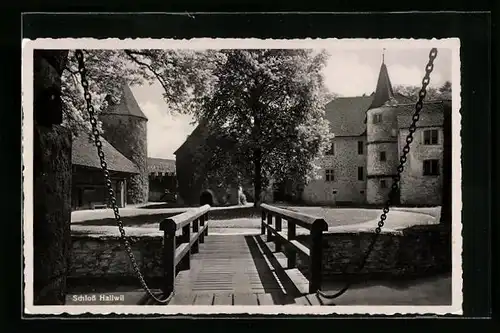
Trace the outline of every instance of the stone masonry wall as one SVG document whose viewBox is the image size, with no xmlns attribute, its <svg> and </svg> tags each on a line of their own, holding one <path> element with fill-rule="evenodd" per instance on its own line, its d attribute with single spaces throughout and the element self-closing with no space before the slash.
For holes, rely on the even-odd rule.
<svg viewBox="0 0 500 333">
<path fill-rule="evenodd" d="M 101 115 L 104 138 L 114 146 L 122 154 L 136 164 L 141 174 L 131 177 L 127 183 L 127 203 L 132 204 L 144 203 L 148 201 L 149 187 L 149 182 L 147 166 L 147 121 L 140 117 L 111 114 L 107 115 Z"/>
<path fill-rule="evenodd" d="M 138 282 L 129 258 L 118 236 L 72 235 L 72 264 L 70 268 L 69 279 L 91 284 L 95 281 L 102 283 L 103 281 L 108 282 L 128 280 L 138 283 Z M 142 236 L 140 237 L 128 237 L 135 257 L 141 271 L 147 282 L 159 278 L 163 277 L 162 264 L 162 247 L 163 237 L 159 236 Z"/>
<path fill-rule="evenodd" d="M 33 264 L 33 296 L 35 305 L 63 305 L 65 301 L 66 287 L 66 279 L 70 256 L 71 237 L 70 233 L 71 209 L 71 157 L 72 139 L 70 131 L 62 126 L 62 103 L 60 97 L 60 77 L 66 62 L 68 51 L 58 50 L 35 50 L 33 54 L 34 58 L 34 99 L 33 156 L 25 155 L 24 158 L 33 158 L 33 169 L 26 172 L 33 172 L 33 193 L 24 193 L 24 201 L 32 195 L 33 201 L 33 244 L 26 244 L 33 247 L 33 263 L 25 262 L 25 265 Z"/>
<path fill-rule="evenodd" d="M 306 185 L 302 194 L 302 198 L 306 203 L 315 204 L 334 204 L 338 201 L 343 202 L 364 203 L 366 195 L 366 137 L 362 136 L 356 137 L 337 137 L 334 139 L 335 147 L 335 155 L 327 155 L 323 158 L 321 166 L 321 179 L 313 180 Z M 334 169 L 334 181 L 327 182 L 325 176 L 325 169 Z M 363 167 L 363 171 L 364 175 L 363 180 L 358 180 L 358 167 Z M 358 154 L 358 141 L 363 141 L 363 154 Z M 336 195 L 332 192 L 336 190 Z"/>
<path fill-rule="evenodd" d="M 432 128 L 426 128 L 418 129 L 414 134 L 415 139 L 412 143 L 405 167 L 401 177 L 401 193 L 400 198 L 402 204 L 417 205 L 440 205 L 442 197 L 443 152 L 443 133 L 442 128 L 434 127 Z M 423 161 L 427 159 L 435 159 L 439 160 L 439 175 L 433 176 L 423 176 Z M 422 132 L 427 129 L 434 129 L 439 130 L 438 145 L 422 145 Z M 399 142 L 400 150 L 404 147 L 405 141 L 408 134 L 408 129 L 400 129 Z"/>
<path fill-rule="evenodd" d="M 439 225 L 417 226 L 408 228 L 401 232 L 381 233 L 372 253 L 368 259 L 364 268 L 360 273 L 374 278 L 397 278 L 419 276 L 424 276 L 428 274 L 442 273 L 451 271 L 451 235 Z M 332 233 L 325 235 L 323 244 L 323 280 L 338 280 L 346 277 L 343 273 L 347 267 L 350 273 L 366 251 L 374 233 L 360 232 L 356 233 L 350 232 Z M 303 273 L 307 274 L 309 265 L 307 257 L 298 255 L 297 266 Z M 307 245 L 308 236 L 302 235 L 297 238 L 302 243 Z"/>
</svg>

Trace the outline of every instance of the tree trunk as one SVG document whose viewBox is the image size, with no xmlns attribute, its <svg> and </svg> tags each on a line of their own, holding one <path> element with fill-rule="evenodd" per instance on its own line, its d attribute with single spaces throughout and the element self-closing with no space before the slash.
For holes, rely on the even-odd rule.
<svg viewBox="0 0 500 333">
<path fill-rule="evenodd" d="M 70 224 L 71 218 L 71 180 L 72 176 L 71 153 L 71 133 L 60 125 L 62 121 L 62 113 L 60 95 L 60 76 L 67 57 L 67 51 L 35 50 L 34 55 L 34 111 L 33 170 L 27 170 L 33 172 L 33 193 L 25 193 L 25 197 L 33 196 L 33 280 L 33 299 L 35 305 L 61 305 L 65 304 L 66 288 L 66 278 L 69 265 L 71 246 Z"/>
<path fill-rule="evenodd" d="M 452 144 L 451 121 L 451 105 L 449 102 L 445 102 L 444 113 L 443 136 L 443 176 L 442 185 L 443 183 L 441 214 L 440 223 L 450 228 L 451 228 L 452 209 Z"/>
<path fill-rule="evenodd" d="M 260 148 L 256 148 L 255 150 L 254 148 L 254 157 L 253 155 L 254 164 L 254 207 L 258 208 L 259 207 L 262 200 L 261 196 L 262 188 L 262 163 L 261 165 L 262 152 Z"/>
</svg>

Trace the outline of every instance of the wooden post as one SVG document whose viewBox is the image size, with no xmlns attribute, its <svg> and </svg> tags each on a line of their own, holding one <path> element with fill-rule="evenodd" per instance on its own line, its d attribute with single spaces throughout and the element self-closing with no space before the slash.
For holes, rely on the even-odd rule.
<svg viewBox="0 0 500 333">
<path fill-rule="evenodd" d="M 199 252 L 199 237 L 197 236 L 197 238 L 195 242 L 193 244 L 191 248 L 192 253 L 194 254 Z M 199 219 L 195 219 L 193 222 L 193 234 L 198 235 L 197 234 L 199 230 Z"/>
<path fill-rule="evenodd" d="M 205 224 L 205 215 L 201 215 L 199 220 L 200 222 L 200 227 L 203 228 Z M 200 236 L 199 237 L 199 243 L 204 243 L 204 238 L 205 232 L 202 232 Z"/>
<path fill-rule="evenodd" d="M 281 232 L 282 230 L 282 220 L 281 216 L 276 216 L 275 219 L 275 227 L 277 232 Z M 282 245 L 280 237 L 275 237 L 275 252 L 281 252 L 282 250 Z"/>
<path fill-rule="evenodd" d="M 209 216 L 209 212 L 206 212 L 204 215 L 204 222 L 208 223 L 207 224 L 207 226 L 205 230 L 205 236 L 208 236 L 208 224 Z"/>
<path fill-rule="evenodd" d="M 164 281 L 163 290 L 162 290 L 165 295 L 170 295 L 174 288 L 175 279 L 176 275 L 175 258 L 176 244 L 176 240 L 175 229 L 171 230 L 164 230 L 163 245 L 163 261 Z"/>
<path fill-rule="evenodd" d="M 296 266 L 296 256 L 297 254 L 295 250 L 292 246 L 287 246 L 286 257 L 287 255 L 287 268 L 295 268 Z M 288 241 L 291 241 L 296 239 L 296 225 L 294 221 L 290 219 L 289 219 L 287 223 L 288 225 L 287 235 Z"/>
<path fill-rule="evenodd" d="M 323 246 L 322 241 L 322 230 L 319 225 L 315 222 L 311 228 L 310 239 L 311 242 L 310 247 L 310 256 L 309 279 L 309 292 L 314 293 L 321 288 L 322 276 L 322 250 Z"/>
<path fill-rule="evenodd" d="M 184 270 L 189 270 L 190 268 L 190 264 L 191 250 L 189 250 L 186 254 L 180 261 L 178 264 L 178 267 L 177 267 L 179 271 Z M 189 224 L 182 228 L 182 235 L 180 238 L 180 242 L 183 243 L 188 243 L 189 245 L 191 234 L 191 225 Z"/>
<path fill-rule="evenodd" d="M 262 210 L 261 227 L 261 235 L 264 235 L 266 230 L 265 226 L 266 220 L 266 213 L 264 209 Z"/>
<path fill-rule="evenodd" d="M 268 212 L 267 215 L 267 223 L 268 225 L 272 225 L 272 219 L 273 217 L 271 212 Z M 272 231 L 271 233 L 270 229 L 267 229 L 267 242 L 272 241 Z"/>
</svg>

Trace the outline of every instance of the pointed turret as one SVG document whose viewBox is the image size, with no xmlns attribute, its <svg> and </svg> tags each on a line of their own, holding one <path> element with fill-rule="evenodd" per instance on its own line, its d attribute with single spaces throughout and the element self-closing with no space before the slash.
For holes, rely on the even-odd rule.
<svg viewBox="0 0 500 333">
<path fill-rule="evenodd" d="M 389 101 L 394 100 L 394 94 L 391 82 L 389 76 L 387 68 L 383 60 L 381 66 L 377 83 L 376 89 L 373 95 L 373 100 L 370 109 L 375 108 L 381 107 Z"/>
<path fill-rule="evenodd" d="M 118 104 L 114 103 L 114 100 L 112 96 L 107 96 L 107 100 L 110 105 L 107 110 L 103 112 L 107 114 L 112 114 L 132 116 L 138 117 L 147 120 L 147 118 L 140 108 L 129 86 L 125 84 L 123 87 L 121 100 Z"/>
<path fill-rule="evenodd" d="M 127 192 L 127 203 L 134 204 L 148 202 L 149 184 L 147 165 L 147 118 L 140 108 L 129 86 L 124 84 L 122 95 L 120 101 L 116 101 L 112 98 L 108 98 L 109 107 L 99 115 L 102 122 L 103 136 L 118 151 L 137 166 L 139 174 L 129 179 L 126 184 Z"/>
</svg>

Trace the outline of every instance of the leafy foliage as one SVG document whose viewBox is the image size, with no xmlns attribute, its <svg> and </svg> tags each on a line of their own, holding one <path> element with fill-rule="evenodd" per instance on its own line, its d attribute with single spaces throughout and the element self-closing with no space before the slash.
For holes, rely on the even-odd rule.
<svg viewBox="0 0 500 333">
<path fill-rule="evenodd" d="M 290 177 L 299 181 L 304 181 L 315 175 L 317 158 L 326 151 L 330 137 L 328 123 L 324 118 L 324 107 L 328 96 L 324 85 L 322 71 L 326 61 L 327 53 L 321 52 L 316 54 L 310 50 L 226 50 L 221 52 L 226 56 L 226 61 L 215 69 L 214 74 L 217 78 L 214 94 L 202 105 L 210 135 L 221 144 L 216 145 L 209 163 L 209 173 L 230 175 L 228 181 L 237 182 L 250 176 L 253 178 L 256 197 L 271 180 L 278 182 Z"/>
<path fill-rule="evenodd" d="M 451 99 L 451 81 L 446 81 L 441 87 L 437 88 L 431 87 L 427 87 L 427 93 L 425 98 L 427 101 L 434 100 Z M 417 86 L 405 85 L 397 85 L 393 87 L 394 93 L 399 93 L 405 96 L 414 98 L 415 101 L 418 100 L 419 92 L 421 87 Z"/>
<path fill-rule="evenodd" d="M 98 113 L 107 107 L 106 97 L 110 96 L 119 102 L 124 84 L 131 85 L 151 84 L 158 81 L 164 89 L 163 97 L 171 110 L 183 113 L 191 113 L 197 115 L 200 109 L 199 105 L 205 95 L 210 94 L 213 85 L 211 72 L 217 60 L 217 53 L 186 50 L 117 50 L 93 49 L 84 51 L 85 63 L 89 85 L 94 107 Z M 90 126 L 81 84 L 77 61 L 74 55 L 74 51 L 70 51 L 66 68 L 62 75 L 62 96 L 64 116 L 64 124 L 76 133 L 84 129 L 90 130 Z"/>
</svg>

